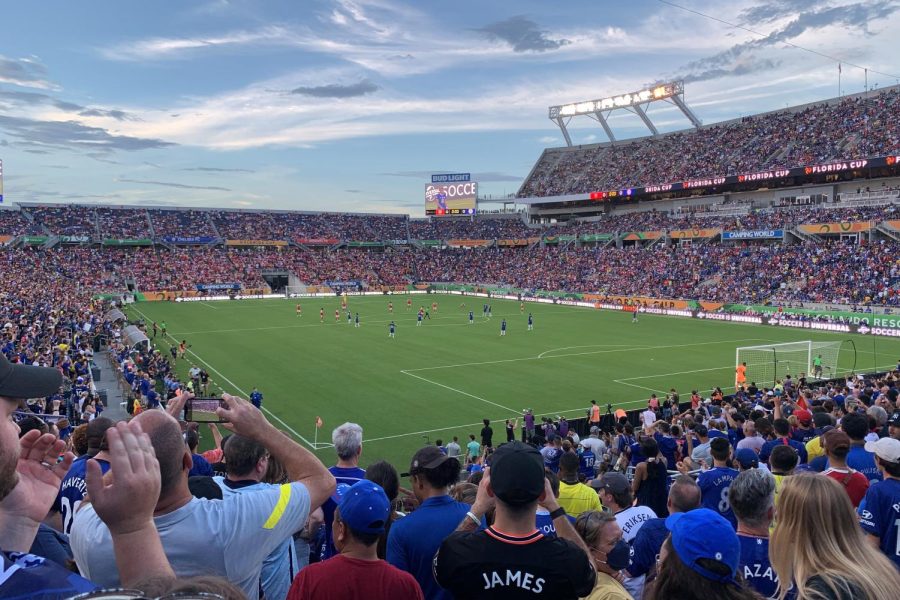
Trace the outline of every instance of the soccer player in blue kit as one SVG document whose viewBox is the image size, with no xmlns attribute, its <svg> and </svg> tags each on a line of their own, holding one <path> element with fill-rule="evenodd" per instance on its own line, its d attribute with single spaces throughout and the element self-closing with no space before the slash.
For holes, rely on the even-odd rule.
<svg viewBox="0 0 900 600">
<path fill-rule="evenodd" d="M 469 325 L 474 324 L 474 313 L 473 311 L 469 311 L 468 318 Z"/>
<path fill-rule="evenodd" d="M 528 318 L 528 325 L 527 330 L 529 331 L 533 331 L 534 326 L 533 325 L 533 318 L 532 313 L 529 313 Z"/>
<path fill-rule="evenodd" d="M 395 339 L 395 323 L 391 320 L 389 327 L 389 337 L 393 339 L 394 337 Z"/>
<path fill-rule="evenodd" d="M 501 323 L 501 328 L 500 335 L 505 337 L 506 333 L 506 322 L 505 318 L 504 318 Z"/>
</svg>

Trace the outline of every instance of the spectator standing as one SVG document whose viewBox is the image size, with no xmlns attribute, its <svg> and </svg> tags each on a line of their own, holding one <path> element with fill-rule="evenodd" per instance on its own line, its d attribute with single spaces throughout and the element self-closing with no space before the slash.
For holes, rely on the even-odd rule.
<svg viewBox="0 0 900 600">
<path fill-rule="evenodd" d="M 781 418 L 777 418 L 772 423 L 775 435 L 774 439 L 767 441 L 760 450 L 760 461 L 769 463 L 769 457 L 773 449 L 777 446 L 791 446 L 797 453 L 799 458 L 799 462 L 803 464 L 807 463 L 807 452 L 804 444 L 795 440 L 791 436 L 791 430 L 790 423 L 785 419 Z"/>
<path fill-rule="evenodd" d="M 453 458 L 459 458 L 461 454 L 461 448 L 458 442 L 458 437 L 453 435 L 452 441 L 447 444 L 446 449 L 446 453 L 448 457 Z"/>
<path fill-rule="evenodd" d="M 475 440 L 475 435 L 470 433 L 469 438 L 470 440 L 467 444 L 467 450 L 466 463 L 472 464 L 476 462 L 480 454 L 481 448 L 480 444 Z"/>
<path fill-rule="evenodd" d="M 654 573 L 661 548 L 665 539 L 670 535 L 663 518 L 657 518 L 646 521 L 636 535 L 632 543 L 632 549 L 630 563 L 627 570 L 630 577 L 640 577 Z M 670 487 L 667 502 L 667 510 L 669 515 L 685 512 L 699 508 L 701 504 L 701 490 L 694 480 L 689 475 L 679 475 Z"/>
<path fill-rule="evenodd" d="M 612 511 L 622 531 L 624 540 L 630 545 L 640 530 L 644 523 L 658 516 L 647 506 L 632 506 L 634 498 L 631 484 L 624 474 L 613 472 L 607 472 L 598 480 L 593 481 L 591 486 L 598 490 L 598 494 L 604 507 Z M 645 576 L 638 577 L 626 577 L 622 582 L 627 591 L 635 598 L 641 598 L 643 591 Z"/>
<path fill-rule="evenodd" d="M 590 429 L 589 437 L 582 439 L 581 444 L 585 449 L 589 449 L 593 453 L 597 460 L 600 460 L 607 450 L 605 442 L 600 437 L 600 428 L 597 426 L 592 426 Z"/>
<path fill-rule="evenodd" d="M 481 431 L 481 443 L 483 447 L 488 448 L 493 448 L 492 442 L 493 430 L 490 426 L 490 421 L 487 419 L 483 419 L 483 427 Z"/>
<path fill-rule="evenodd" d="M 347 422 L 332 430 L 332 443 L 338 458 L 337 464 L 328 469 L 335 478 L 336 484 L 348 487 L 365 478 L 365 470 L 359 467 L 359 462 L 362 450 L 363 430 L 358 424 Z M 337 504 L 335 497 L 331 497 L 322 504 L 325 527 L 325 537 L 320 555 L 322 561 L 337 553 L 332 542 L 332 524 L 334 512 Z"/>
<path fill-rule="evenodd" d="M 664 543 L 660 553 L 660 564 L 658 577 L 648 589 L 646 600 L 669 600 L 675 598 L 682 600 L 758 600 L 759 596 L 742 581 L 738 573 L 740 557 L 740 544 L 736 534 L 730 523 L 714 511 L 701 508 L 685 513 L 677 513 L 667 518 L 666 524 L 672 534 Z"/>
<path fill-rule="evenodd" d="M 778 525 L 772 534 L 770 545 L 770 560 L 781 582 L 793 581 L 798 599 L 813 598 L 824 598 L 836 600 L 895 600 L 900 586 L 900 577 L 894 564 L 865 539 L 865 535 L 857 524 L 850 500 L 833 479 L 810 473 L 801 473 L 786 480 L 777 502 Z M 787 593 L 781 589 L 781 597 Z"/>
<path fill-rule="evenodd" d="M 841 420 L 841 428 L 849 437 L 851 442 L 846 461 L 848 466 L 866 476 L 870 483 L 882 480 L 882 471 L 877 468 L 874 454 L 865 448 L 865 437 L 868 432 L 868 420 L 865 414 L 851 413 L 844 416 Z"/>
<path fill-rule="evenodd" d="M 526 442 L 531 443 L 532 439 L 535 434 L 535 420 L 534 415 L 532 409 L 527 409 L 524 414 L 523 421 L 525 426 Z"/>
<path fill-rule="evenodd" d="M 269 467 L 270 458 L 266 448 L 260 442 L 235 434 L 230 437 L 225 450 L 226 475 L 212 478 L 221 489 L 223 500 L 235 495 L 256 493 L 263 490 L 277 490 L 280 486 L 262 482 Z M 288 537 L 264 559 L 260 580 L 260 586 L 266 598 L 282 598 L 286 596 L 292 582 L 299 571 L 299 561 L 295 552 L 293 538 Z"/>
<path fill-rule="evenodd" d="M 391 504 L 384 490 L 373 482 L 364 480 L 356 483 L 345 490 L 334 513 L 333 528 L 333 541 L 338 554 L 329 560 L 314 564 L 301 571 L 291 585 L 288 600 L 311 600 L 315 598 L 327 598 L 379 600 L 422 600 L 423 596 L 420 586 L 410 574 L 397 568 L 378 558 L 377 551 L 378 541 L 390 519 Z"/>
<path fill-rule="evenodd" d="M 539 451 L 543 458 L 545 467 L 556 473 L 559 471 L 559 462 L 563 452 L 555 434 L 551 434 L 547 439 L 545 446 Z"/>
<path fill-rule="evenodd" d="M 204 457 L 197 453 L 200 439 L 198 430 L 190 426 L 183 434 L 186 443 L 192 455 L 192 466 L 188 477 L 199 476 L 211 477 L 215 474 L 211 465 Z"/>
<path fill-rule="evenodd" d="M 587 511 L 601 510 L 602 506 L 597 494 L 593 489 L 579 481 L 578 473 L 579 465 L 579 458 L 577 454 L 570 452 L 565 452 L 560 459 L 559 468 L 559 490 L 558 505 L 565 509 L 566 513 L 577 519 L 580 514 Z"/>
<path fill-rule="evenodd" d="M 871 485 L 859 510 L 860 522 L 872 545 L 877 545 L 893 562 L 900 570 L 900 535 L 897 524 L 900 520 L 900 441 L 892 438 L 883 438 L 876 442 L 868 442 L 865 449 L 876 456 L 876 464 L 883 474 L 883 481 Z"/>
<path fill-rule="evenodd" d="M 86 485 L 87 461 L 93 459 L 99 464 L 104 474 L 110 469 L 110 456 L 108 450 L 108 443 L 105 436 L 106 431 L 115 424 L 108 418 L 99 417 L 86 425 L 88 446 L 87 454 L 75 460 L 63 479 L 60 486 L 53 510 L 59 512 L 61 520 L 61 532 L 67 535 L 71 533 L 74 517 L 87 492 Z"/>
<path fill-rule="evenodd" d="M 641 442 L 641 450 L 646 460 L 638 464 L 634 472 L 632 487 L 638 505 L 650 508 L 660 518 L 668 517 L 667 500 L 668 471 L 664 459 L 660 457 L 657 442 L 652 438 L 643 438 Z"/>
<path fill-rule="evenodd" d="M 262 399 L 263 401 L 263 396 L 261 392 L 255 387 L 254 387 L 249 397 L 251 402 L 257 409 L 261 409 Z"/>
<path fill-rule="evenodd" d="M 854 508 L 858 508 L 869 487 L 869 481 L 863 474 L 848 467 L 846 461 L 850 448 L 850 439 L 844 431 L 834 429 L 827 432 L 822 436 L 821 442 L 827 457 L 829 466 L 822 474 L 830 477 L 839 483 L 845 490 Z"/>
<path fill-rule="evenodd" d="M 434 559 L 434 572 L 439 582 L 458 598 L 501 600 L 526 597 L 533 598 L 573 599 L 587 596 L 594 586 L 596 574 L 585 545 L 570 523 L 565 512 L 555 501 L 548 481 L 545 477 L 542 457 L 535 448 L 519 441 L 501 445 L 492 457 L 492 466 L 486 470 L 471 510 L 464 517 L 457 530 L 444 541 Z M 535 526 L 535 510 L 539 501 L 550 510 L 557 533 L 557 538 L 545 537 Z M 479 532 L 482 518 L 493 506 L 495 510 L 494 524 Z"/>
<path fill-rule="evenodd" d="M 268 452 L 283 464 L 292 483 L 250 494 L 238 494 L 227 502 L 223 502 L 193 498 L 188 487 L 188 475 L 191 465 L 190 453 L 183 441 L 180 424 L 170 415 L 180 413 L 189 395 L 183 394 L 169 402 L 167 411 L 145 411 L 133 419 L 147 430 L 160 464 L 162 484 L 155 511 L 154 521 L 167 556 L 173 557 L 173 568 L 180 577 L 215 574 L 224 576 L 240 587 L 250 600 L 257 599 L 263 560 L 305 523 L 311 507 L 318 507 L 334 492 L 334 478 L 316 457 L 275 428 L 246 400 L 223 393 L 226 407 L 217 409 L 218 416 L 229 422 L 234 431 L 265 445 Z M 116 587 L 121 585 L 116 569 L 109 529 L 99 519 L 93 506 L 86 506 L 77 513 L 72 530 L 71 543 L 75 560 L 82 572 L 104 587 Z"/>
<path fill-rule="evenodd" d="M 725 438 L 717 438 L 712 441 L 710 448 L 713 461 L 713 468 L 701 472 L 698 478 L 698 484 L 703 492 L 702 504 L 705 508 L 716 511 L 736 527 L 736 521 L 728 499 L 728 488 L 731 483 L 738 475 L 738 471 L 728 466 L 731 455 L 731 447 Z"/>
<path fill-rule="evenodd" d="M 771 474 L 758 468 L 753 468 L 739 474 L 728 488 L 729 501 L 737 521 L 737 534 L 740 544 L 740 572 L 749 585 L 761 595 L 767 598 L 776 598 L 779 585 L 779 580 L 769 561 L 769 528 L 774 518 L 775 506 L 775 480 Z"/>
<path fill-rule="evenodd" d="M 442 453 L 435 446 L 426 446 L 415 453 L 412 459 L 409 472 L 403 476 L 410 476 L 413 492 L 420 504 L 416 510 L 393 524 L 389 533 L 387 545 L 387 561 L 396 567 L 412 574 L 421 587 L 425 598 L 429 600 L 449 600 L 453 597 L 437 583 L 432 570 L 432 561 L 443 540 L 454 531 L 469 510 L 470 506 L 453 500 L 449 495 L 450 486 L 458 481 L 460 470 L 459 462 Z"/>
<path fill-rule="evenodd" d="M 757 433 L 755 422 L 747 418 L 742 427 L 744 438 L 737 442 L 736 450 L 749 449 L 753 450 L 758 455 L 765 444 L 765 439 Z"/>
</svg>

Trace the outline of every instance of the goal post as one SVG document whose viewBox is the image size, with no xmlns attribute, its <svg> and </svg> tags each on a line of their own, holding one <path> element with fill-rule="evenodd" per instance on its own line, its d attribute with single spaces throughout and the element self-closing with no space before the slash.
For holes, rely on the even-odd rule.
<svg viewBox="0 0 900 600">
<path fill-rule="evenodd" d="M 777 380 L 782 380 L 789 374 L 795 379 L 803 372 L 809 380 L 834 378 L 840 376 L 845 369 L 840 369 L 842 342 L 806 341 L 742 347 L 736 349 L 736 366 L 746 364 L 746 377 L 748 382 L 752 381 L 765 385 L 774 385 Z"/>
</svg>

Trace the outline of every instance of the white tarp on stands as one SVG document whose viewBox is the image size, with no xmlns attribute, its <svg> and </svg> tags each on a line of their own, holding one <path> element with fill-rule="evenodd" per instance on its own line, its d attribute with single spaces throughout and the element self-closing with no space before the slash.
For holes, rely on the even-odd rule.
<svg viewBox="0 0 900 600">
<path fill-rule="evenodd" d="M 149 348 L 149 339 L 136 325 L 130 325 L 125 327 L 122 333 L 122 338 L 129 348 L 133 349 L 143 345 Z"/>
<path fill-rule="evenodd" d="M 123 312 L 118 309 L 111 309 L 104 317 L 107 321 L 114 322 L 121 320 L 126 320 L 126 316 Z"/>
</svg>

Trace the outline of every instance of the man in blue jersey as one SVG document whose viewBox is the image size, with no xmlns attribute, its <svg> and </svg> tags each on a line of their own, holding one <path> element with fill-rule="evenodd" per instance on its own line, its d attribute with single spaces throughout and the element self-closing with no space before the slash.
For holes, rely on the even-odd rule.
<svg viewBox="0 0 900 600">
<path fill-rule="evenodd" d="M 417 315 L 417 321 L 416 325 L 417 327 L 422 325 L 423 320 L 424 316 L 424 311 L 420 309 L 419 313 Z"/>
<path fill-rule="evenodd" d="M 883 480 L 870 487 L 859 509 L 860 523 L 872 544 L 877 545 L 886 556 L 900 569 L 900 513 L 900 441 L 892 438 L 883 438 L 875 442 L 865 443 L 865 450 L 874 454 L 877 467 L 883 474 Z"/>
<path fill-rule="evenodd" d="M 710 451 L 713 461 L 713 468 L 701 472 L 698 478 L 698 483 L 702 492 L 702 506 L 718 513 L 729 521 L 732 525 L 736 527 L 736 520 L 730 505 L 728 494 L 728 487 L 740 472 L 727 466 L 727 462 L 731 454 L 731 447 L 726 438 L 716 438 L 710 441 Z"/>
<path fill-rule="evenodd" d="M 507 325 L 505 318 L 503 319 L 502 320 L 501 325 L 500 336 L 504 336 L 506 335 L 506 331 Z"/>
<path fill-rule="evenodd" d="M 429 600 L 451 600 L 452 595 L 437 583 L 432 567 L 436 553 L 444 539 L 454 531 L 470 509 L 470 505 L 455 501 L 449 494 L 451 486 L 459 480 L 460 465 L 457 459 L 449 457 L 434 446 L 425 446 L 415 453 L 412 459 L 409 472 L 402 475 L 409 477 L 414 495 L 420 502 L 419 508 L 405 517 L 394 522 L 389 531 L 386 552 L 386 558 L 389 563 L 413 575 L 421 587 L 425 598 Z"/>
<path fill-rule="evenodd" d="M 87 424 L 88 452 L 74 461 L 62 481 L 53 507 L 53 511 L 59 511 L 61 520 L 62 532 L 70 535 L 75 513 L 87 494 L 86 483 L 86 469 L 88 460 L 94 459 L 100 466 L 103 473 L 107 472 L 110 467 L 108 447 L 105 437 L 106 430 L 115 425 L 109 418 L 99 417 Z"/>
<path fill-rule="evenodd" d="M 249 397 L 250 401 L 257 409 L 261 409 L 261 405 L 263 398 L 262 394 L 255 386 Z"/>
<path fill-rule="evenodd" d="M 848 467 L 862 473 L 869 479 L 870 483 L 882 480 L 882 472 L 877 466 L 874 454 L 866 448 L 865 437 L 868 432 L 868 417 L 864 414 L 852 413 L 844 416 L 841 420 L 841 429 L 850 437 L 851 445 L 846 461 Z"/>
<path fill-rule="evenodd" d="M 559 469 L 559 461 L 562 455 L 561 443 L 555 434 L 552 434 L 547 437 L 545 446 L 540 451 L 543 458 L 545 467 L 556 474 Z"/>
<path fill-rule="evenodd" d="M 597 458 L 590 448 L 581 444 L 578 449 L 579 463 L 578 471 L 580 476 L 587 480 L 593 479 L 596 473 L 595 468 Z"/>
<path fill-rule="evenodd" d="M 332 430 L 332 442 L 338 458 L 337 464 L 329 468 L 338 485 L 344 484 L 350 486 L 365 478 L 365 470 L 359 467 L 359 461 L 362 450 L 363 429 L 358 424 L 347 422 Z M 338 553 L 333 545 L 332 530 L 335 509 L 338 503 L 333 494 L 322 506 L 325 522 L 325 538 L 320 554 L 322 561 Z"/>
<path fill-rule="evenodd" d="M 359 312 L 355 313 L 355 328 L 359 328 L 360 326 Z"/>
<path fill-rule="evenodd" d="M 791 427 L 789 422 L 783 418 L 776 418 L 772 424 L 775 434 L 775 438 L 765 443 L 760 450 L 760 461 L 767 463 L 772 450 L 775 446 L 784 445 L 794 448 L 799 456 L 801 464 L 806 464 L 808 455 L 805 445 L 797 441 L 791 437 Z"/>
<path fill-rule="evenodd" d="M 533 331 L 534 327 L 533 322 L 533 317 L 532 313 L 529 313 L 528 317 L 527 330 L 529 331 Z"/>
<path fill-rule="evenodd" d="M 469 311 L 468 318 L 468 322 L 470 325 L 474 324 L 474 315 L 473 311 Z"/>
<path fill-rule="evenodd" d="M 395 339 L 395 324 L 392 320 L 389 325 L 389 338 L 393 339 L 394 337 Z"/>
<path fill-rule="evenodd" d="M 737 533 L 741 548 L 740 571 L 750 586 L 765 598 L 775 598 L 779 580 L 769 561 L 769 528 L 775 513 L 775 497 L 776 485 L 775 478 L 768 472 L 758 468 L 750 468 L 737 476 L 728 488 L 729 501 L 737 521 Z"/>
<path fill-rule="evenodd" d="M 627 569 L 628 574 L 633 578 L 649 575 L 656 567 L 660 550 L 669 533 L 665 525 L 665 517 L 647 520 L 638 531 L 632 543 L 632 550 L 630 563 Z M 699 508 L 701 504 L 701 490 L 694 480 L 688 475 L 679 475 L 669 489 L 667 504 L 669 515 L 685 512 Z"/>
</svg>

